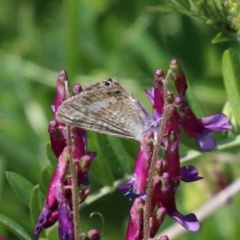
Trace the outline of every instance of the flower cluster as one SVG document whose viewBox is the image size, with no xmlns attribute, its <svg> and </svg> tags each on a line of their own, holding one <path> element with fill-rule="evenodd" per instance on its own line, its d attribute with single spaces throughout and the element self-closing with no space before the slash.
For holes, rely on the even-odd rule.
<svg viewBox="0 0 240 240">
<path fill-rule="evenodd" d="M 54 172 L 49 185 L 48 191 L 43 208 L 39 216 L 38 221 L 35 227 L 35 232 L 34 236 L 36 240 L 43 229 L 51 226 L 58 221 L 59 227 L 59 239 L 66 239 L 70 240 L 74 238 L 73 222 L 71 210 L 72 210 L 72 196 L 71 189 L 72 181 L 71 177 L 67 175 L 67 173 L 69 166 L 69 157 L 66 138 L 66 126 L 55 118 L 55 114 L 58 108 L 66 98 L 65 84 L 68 80 L 66 71 L 62 70 L 59 74 L 57 81 L 57 88 L 54 103 L 52 106 L 52 110 L 54 118 L 50 123 L 48 129 L 50 137 L 52 151 L 58 160 L 57 166 Z M 87 174 L 91 163 L 96 154 L 95 152 L 86 152 L 87 146 L 87 138 L 86 131 L 79 128 L 73 127 L 71 128 L 72 148 L 72 152 L 73 158 L 76 164 L 78 185 L 88 185 L 88 178 Z M 96 240 L 101 238 L 98 230 L 91 230 L 88 232 L 82 234 L 82 239 Z M 82 203 L 91 192 L 89 188 L 85 188 L 79 191 L 78 200 L 78 204 Z M 76 94 L 82 91 L 82 87 L 78 84 L 73 87 L 73 94 Z"/>
<path fill-rule="evenodd" d="M 191 182 L 203 179 L 198 174 L 198 170 L 192 166 L 180 167 L 180 158 L 179 154 L 180 138 L 181 131 L 184 131 L 188 137 L 193 138 L 200 150 L 208 152 L 213 150 L 216 145 L 216 141 L 209 133 L 233 129 L 228 123 L 228 119 L 224 114 L 220 113 L 207 117 L 198 119 L 190 108 L 184 97 L 188 86 L 185 75 L 182 70 L 177 60 L 172 60 L 170 64 L 171 75 L 173 79 L 178 96 L 174 97 L 173 92 L 167 91 L 167 111 L 168 116 L 161 144 L 163 150 L 162 159 L 158 160 L 155 169 L 153 176 L 149 176 L 153 179 L 153 186 L 151 202 L 149 225 L 150 233 L 150 237 L 153 238 L 164 219 L 165 215 L 169 215 L 186 229 L 189 231 L 198 231 L 200 225 L 196 217 L 193 213 L 186 215 L 181 214 L 177 209 L 175 201 L 175 195 L 181 180 L 182 182 Z M 157 130 L 150 130 L 145 135 L 141 142 L 139 153 L 136 158 L 133 176 L 123 185 L 118 189 L 132 200 L 135 193 L 138 197 L 134 200 L 130 213 L 130 217 L 126 237 L 127 240 L 143 240 L 143 214 L 146 204 L 146 188 L 148 179 L 149 169 L 151 163 L 154 146 L 154 141 L 157 134 Z M 152 104 L 154 111 L 153 116 L 158 125 L 161 120 L 164 113 L 164 94 L 163 80 L 165 77 L 163 70 L 156 70 L 154 78 L 154 86 L 151 91 L 145 91 Z M 168 239 L 168 236 L 163 236 L 159 239 Z"/>
<path fill-rule="evenodd" d="M 233 0 L 227 0 L 223 2 L 222 7 L 222 14 L 224 15 L 226 19 L 230 24 L 231 30 L 233 30 L 237 32 L 238 36 L 238 40 L 239 40 L 240 26 L 240 18 L 238 13 L 239 13 L 240 6 L 239 1 Z"/>
</svg>

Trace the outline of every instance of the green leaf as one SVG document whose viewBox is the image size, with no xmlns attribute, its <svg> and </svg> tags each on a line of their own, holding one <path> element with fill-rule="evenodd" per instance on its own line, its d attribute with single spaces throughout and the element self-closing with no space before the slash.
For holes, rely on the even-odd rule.
<svg viewBox="0 0 240 240">
<path fill-rule="evenodd" d="M 188 81 L 188 88 L 186 92 L 186 99 L 191 109 L 195 114 L 198 117 L 196 118 L 204 117 L 205 115 L 202 107 L 200 103 L 196 97 L 192 89 L 190 84 L 189 83 Z"/>
<path fill-rule="evenodd" d="M 211 42 L 213 43 L 213 44 L 222 42 L 231 41 L 235 39 L 235 37 L 225 33 L 221 32 L 219 33 L 213 38 Z"/>
<path fill-rule="evenodd" d="M 187 10 L 190 11 L 191 10 L 191 6 L 189 1 L 187 0 L 177 0 L 178 3 Z"/>
<path fill-rule="evenodd" d="M 37 223 L 39 215 L 42 209 L 44 200 L 44 197 L 40 189 L 39 185 L 38 185 L 34 187 L 33 190 L 31 194 L 30 205 L 31 219 L 34 227 L 36 223 Z"/>
<path fill-rule="evenodd" d="M 182 131 L 180 135 L 181 142 L 183 146 L 187 147 L 189 149 L 194 150 L 200 152 L 202 151 L 198 148 L 198 147 L 194 138 L 190 138 L 186 135 L 184 131 Z"/>
<path fill-rule="evenodd" d="M 52 165 L 53 168 L 56 168 L 57 164 L 57 159 L 52 150 L 51 147 L 50 143 L 48 143 L 46 147 L 46 153 L 51 165 Z"/>
<path fill-rule="evenodd" d="M 30 201 L 31 193 L 34 187 L 34 185 L 25 178 L 18 174 L 13 172 L 6 172 L 7 179 L 14 190 L 23 202 L 25 204 L 28 206 L 29 206 Z"/>
<path fill-rule="evenodd" d="M 109 141 L 111 142 L 111 146 L 113 150 L 117 156 L 118 160 L 120 163 L 122 167 L 125 174 L 127 174 L 131 173 L 133 160 L 136 156 L 129 156 L 129 155 L 124 147 L 124 146 L 121 139 L 116 137 L 110 136 L 108 136 Z M 126 141 L 130 141 L 132 140 L 128 140 Z"/>
<path fill-rule="evenodd" d="M 110 166 L 112 171 L 113 171 L 113 174 L 117 174 L 119 176 L 123 177 L 125 174 L 130 172 L 130 158 L 125 149 L 121 141 L 119 138 L 106 135 L 102 134 L 97 134 L 98 144 L 107 161 Z"/>
<path fill-rule="evenodd" d="M 216 0 L 209 0 L 208 3 L 208 7 L 210 11 L 210 14 L 211 18 L 218 18 L 222 14 L 219 7 L 216 3 Z"/>
<path fill-rule="evenodd" d="M 5 158 L 1 156 L 0 157 L 0 196 L 1 198 L 4 182 L 5 176 L 6 162 Z"/>
<path fill-rule="evenodd" d="M 51 179 L 53 174 L 54 170 L 52 166 L 49 165 L 47 166 L 42 170 L 41 175 L 40 182 L 40 186 L 41 190 L 45 193 L 47 193 L 47 192 L 49 185 Z"/>
<path fill-rule="evenodd" d="M 150 12 L 165 12 L 163 13 L 172 12 L 175 10 L 171 7 L 173 6 L 164 5 L 160 5 L 162 6 L 150 7 L 146 7 L 146 10 Z"/>
<path fill-rule="evenodd" d="M 229 102 L 232 109 L 233 114 L 237 124 L 240 126 L 240 77 L 239 79 L 240 73 L 240 65 L 239 60 L 234 52 L 230 49 L 224 52 L 222 61 L 222 65 L 223 77 L 226 91 Z"/>
<path fill-rule="evenodd" d="M 140 147 L 140 143 L 139 142 L 125 139 L 121 139 L 121 141 L 126 152 L 130 158 L 131 159 L 130 162 L 130 169 L 131 167 L 130 171 L 131 173 L 133 166 L 134 162 L 137 155 Z"/>
<path fill-rule="evenodd" d="M 96 137 L 96 133 L 90 132 L 88 134 L 88 147 L 89 151 L 93 151 L 97 152 L 97 156 L 96 157 L 93 161 L 90 168 L 89 172 L 90 178 L 95 179 L 93 180 L 104 186 L 105 185 L 111 186 L 112 185 L 114 180 L 112 172 L 110 168 L 109 164 L 106 159 L 100 148 L 98 147 L 98 143 Z"/>
<path fill-rule="evenodd" d="M 117 155 L 111 146 L 111 142 L 109 140 L 108 136 L 103 134 L 97 134 L 98 143 L 101 150 L 104 154 L 104 157 L 108 163 L 110 167 L 112 172 L 115 176 L 116 173 L 116 177 L 121 176 L 124 171 L 124 167 L 121 164 Z"/>
<path fill-rule="evenodd" d="M 32 239 L 26 231 L 17 223 L 8 217 L 2 214 L 0 214 L 0 223 L 1 223 L 14 234 L 18 237 L 18 239 L 28 240 L 32 240 Z"/>
</svg>

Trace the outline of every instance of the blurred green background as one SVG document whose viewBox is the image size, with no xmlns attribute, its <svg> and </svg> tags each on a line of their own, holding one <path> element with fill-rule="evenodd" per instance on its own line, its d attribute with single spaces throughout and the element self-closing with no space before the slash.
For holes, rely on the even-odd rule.
<svg viewBox="0 0 240 240">
<path fill-rule="evenodd" d="M 10 0 L 1 2 L 0 15 L 0 168 L 0 212 L 12 218 L 21 225 L 32 235 L 34 226 L 32 225 L 28 208 L 23 204 L 9 185 L 5 176 L 5 171 L 14 171 L 24 176 L 35 185 L 39 183 L 41 170 L 49 164 L 45 151 L 49 139 L 47 131 L 48 123 L 52 119 L 50 107 L 53 101 L 57 76 L 60 69 L 67 69 L 71 86 L 77 82 L 85 86 L 108 77 L 116 77 L 124 87 L 135 94 L 151 112 L 151 106 L 142 90 L 152 88 L 152 81 L 155 70 L 161 68 L 167 71 L 171 59 L 177 58 L 181 64 L 196 96 L 201 103 L 206 114 L 211 114 L 221 111 L 226 100 L 226 95 L 222 81 L 221 60 L 223 51 L 228 48 L 239 49 L 237 41 L 228 42 L 215 45 L 211 44 L 211 40 L 218 32 L 208 27 L 198 20 L 175 13 L 153 13 L 146 10 L 146 6 L 155 6 L 162 1 L 94 0 L 68 0 L 63 1 L 49 0 L 36 1 L 26 0 Z M 92 228 L 102 228 L 101 218 L 95 216 L 90 220 L 89 214 L 96 211 L 101 213 L 105 220 L 103 240 L 119 240 L 124 239 L 129 210 L 131 203 L 116 190 L 82 210 L 81 220 L 84 230 L 88 230 Z M 239 197 L 235 197 L 231 204 L 218 211 L 202 223 L 201 230 L 196 233 L 186 233 L 178 239 L 239 239 L 240 230 L 238 226 L 240 215 L 231 213 L 238 211 L 240 201 Z M 201 159 L 201 169 L 209 169 L 200 171 L 205 178 L 205 183 L 195 183 L 184 185 L 178 193 L 178 205 L 183 213 L 189 213 L 211 196 L 212 192 L 210 188 L 206 183 L 211 174 L 212 168 L 212 161 L 217 159 L 216 155 L 207 156 L 208 162 L 204 158 L 205 154 Z M 123 145 L 130 147 L 129 154 L 132 167 L 138 147 L 138 143 L 130 141 L 122 141 Z M 8 239 L 18 239 L 1 225 L 0 234 Z M 93 191 L 103 187 L 96 179 L 96 175 L 91 181 Z M 165 226 L 174 223 L 172 219 L 167 219 Z M 228 156 L 235 156 L 238 151 L 232 150 Z M 115 180 L 126 174 L 114 174 Z M 191 164 L 200 163 L 194 160 Z M 52 239 L 57 238 L 54 234 Z"/>
</svg>

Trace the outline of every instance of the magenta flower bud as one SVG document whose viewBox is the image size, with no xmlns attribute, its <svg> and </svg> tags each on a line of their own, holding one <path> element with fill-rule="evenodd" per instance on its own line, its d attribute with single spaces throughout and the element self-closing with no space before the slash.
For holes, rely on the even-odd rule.
<svg viewBox="0 0 240 240">
<path fill-rule="evenodd" d="M 142 140 L 141 143 L 140 149 L 135 162 L 134 169 L 134 173 L 132 178 L 128 180 L 125 184 L 119 187 L 119 190 L 127 195 L 131 200 L 132 198 L 133 193 L 138 194 L 144 194 L 146 186 L 150 164 L 152 156 L 153 148 L 153 139 L 154 137 L 153 132 L 149 131 L 145 135 Z"/>
<path fill-rule="evenodd" d="M 137 194 L 141 194 L 145 193 L 146 183 L 147 183 L 148 173 L 152 156 L 153 148 L 153 139 L 154 137 L 153 132 L 149 131 L 144 137 L 142 141 L 141 142 L 140 150 L 137 156 L 135 163 L 134 170 L 134 174 L 136 178 L 135 186 L 134 186 L 136 195 Z"/>
<path fill-rule="evenodd" d="M 165 150 L 165 166 L 164 171 L 168 172 L 171 176 L 173 180 L 179 180 L 181 176 L 180 171 L 180 166 L 179 147 L 179 140 L 177 134 L 173 131 L 172 131 L 164 142 Z"/>
<path fill-rule="evenodd" d="M 55 95 L 54 105 L 52 107 L 53 113 L 55 114 L 58 108 L 66 98 L 65 87 L 65 81 L 69 81 L 68 80 L 67 72 L 65 70 L 61 70 L 58 76 L 57 83 L 57 89 Z"/>
<path fill-rule="evenodd" d="M 153 212 L 155 208 L 158 203 L 160 196 L 160 192 L 162 183 L 161 180 L 162 170 L 163 169 L 159 170 L 160 169 L 156 170 L 155 176 L 153 178 L 153 184 L 152 199 L 150 212 Z M 163 166 L 163 162 L 160 160 L 159 161 L 158 159 L 157 164 L 161 169 Z"/>
<path fill-rule="evenodd" d="M 58 122 L 56 120 L 52 120 L 49 124 L 49 126 L 48 131 L 50 136 L 51 146 L 52 150 L 56 157 L 60 157 L 59 156 L 62 152 L 64 148 L 65 146 L 66 148 L 66 141 L 65 137 L 63 133 L 65 130 L 64 131 L 63 127 L 59 126 Z"/>
<path fill-rule="evenodd" d="M 85 154 L 87 146 L 87 135 L 85 130 L 78 128 L 74 127 L 73 129 L 72 127 L 72 137 L 73 137 L 72 141 L 73 155 L 74 159 L 79 159 Z"/>
<path fill-rule="evenodd" d="M 58 203 L 59 206 L 59 203 L 63 203 L 65 201 L 65 197 L 64 192 L 65 194 L 64 187 L 64 186 L 62 182 L 59 181 L 55 183 L 54 186 L 54 196 L 56 199 Z"/>
<path fill-rule="evenodd" d="M 179 123 L 180 119 L 178 113 L 175 108 L 173 104 L 169 104 L 168 107 L 168 111 L 169 115 L 168 120 L 166 124 L 166 126 L 164 130 L 164 135 L 169 135 L 173 130 L 177 136 L 180 134 L 180 128 Z"/>
<path fill-rule="evenodd" d="M 163 87 L 162 80 L 165 76 L 163 70 L 159 69 L 157 70 L 156 70 L 154 78 L 154 101 L 153 108 L 161 114 L 163 113 L 164 100 L 163 99 L 164 94 L 163 93 Z"/>
<path fill-rule="evenodd" d="M 80 93 L 81 91 L 82 93 L 82 86 L 79 84 L 75 84 L 77 85 L 74 85 L 72 92 L 73 95 L 76 95 Z"/>
<path fill-rule="evenodd" d="M 204 126 L 199 121 L 195 115 L 192 111 L 187 103 L 184 99 L 180 97 L 176 97 L 174 102 L 178 112 L 180 119 L 181 119 L 183 128 L 186 133 L 189 137 L 194 137 L 195 135 L 200 134 L 203 132 L 204 132 Z"/>
<path fill-rule="evenodd" d="M 157 213 L 152 214 L 152 216 L 150 218 L 150 237 L 154 237 L 157 231 L 161 225 L 164 220 L 166 213 L 166 209 L 162 207 L 160 208 L 155 212 Z"/>
<path fill-rule="evenodd" d="M 81 239 L 84 240 L 100 240 L 101 238 L 99 231 L 95 229 L 93 229 L 85 233 L 83 233 Z"/>
<path fill-rule="evenodd" d="M 85 177 L 90 167 L 92 160 L 95 158 L 96 154 L 95 152 L 88 152 L 90 153 L 86 153 L 84 156 L 83 155 L 79 161 L 78 168 L 78 183 L 79 185 L 82 184 Z"/>
<path fill-rule="evenodd" d="M 155 111 L 154 115 L 156 120 L 157 120 L 162 116 L 163 112 L 164 101 L 163 98 L 163 89 L 162 80 L 164 77 L 165 76 L 163 70 L 159 69 L 157 70 L 156 71 L 154 77 L 154 86 L 151 91 L 149 91 L 145 90 L 145 92 L 148 98 L 149 98 L 153 105 L 153 107 L 155 110 Z"/>
<path fill-rule="evenodd" d="M 176 88 L 179 95 L 183 97 L 184 96 L 186 91 L 188 87 L 186 77 L 183 71 L 182 70 L 180 65 L 177 59 L 173 59 L 170 63 L 170 68 L 172 71 L 172 75 L 175 85 Z"/>
<path fill-rule="evenodd" d="M 78 161 L 77 159 L 75 160 L 78 164 L 76 165 L 78 169 L 77 178 L 78 176 L 78 185 L 82 184 L 85 179 L 87 173 L 90 167 L 91 163 L 93 159 L 96 155 L 96 153 L 94 152 L 89 152 L 80 159 Z M 65 195 L 67 199 L 71 199 L 71 192 L 70 188 L 67 188 L 67 186 L 71 186 L 72 184 L 71 177 L 69 177 L 64 181 L 65 191 Z"/>
<path fill-rule="evenodd" d="M 58 229 L 59 237 L 60 240 L 73 240 L 74 238 L 74 233 L 72 216 L 71 211 L 69 206 L 66 202 L 62 202 L 64 203 L 61 203 L 58 209 L 58 221 L 59 225 Z"/>
<path fill-rule="evenodd" d="M 198 146 L 202 151 L 207 151 L 205 152 L 211 151 L 215 148 L 216 144 L 216 143 L 215 139 L 208 133 L 228 130 L 232 130 L 232 125 L 228 124 L 228 120 L 227 116 L 221 113 L 209 116 L 209 117 L 198 119 L 196 117 L 187 104 L 182 98 L 178 97 L 175 100 L 175 106 L 177 107 L 180 119 L 181 119 L 182 125 L 183 128 L 185 132 L 189 137 L 194 138 Z"/>
<path fill-rule="evenodd" d="M 143 238 L 143 230 L 142 226 L 143 222 L 143 214 L 145 202 L 144 200 L 140 198 L 136 198 L 134 201 L 130 211 L 130 217 L 127 230 L 126 236 L 126 240 L 142 240 Z"/>
<path fill-rule="evenodd" d="M 56 184 L 62 184 L 68 169 L 69 162 L 68 155 L 67 147 L 65 147 L 64 150 L 60 156 L 58 160 L 58 164 L 55 170 L 49 185 L 49 187 L 46 202 L 47 200 L 47 203 L 50 208 L 56 204 L 55 192 L 56 188 Z"/>
</svg>

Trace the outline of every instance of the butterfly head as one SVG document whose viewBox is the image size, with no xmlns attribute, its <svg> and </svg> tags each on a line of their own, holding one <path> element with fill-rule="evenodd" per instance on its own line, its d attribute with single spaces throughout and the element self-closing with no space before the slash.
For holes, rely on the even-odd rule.
<svg viewBox="0 0 240 240">
<path fill-rule="evenodd" d="M 117 94 L 117 95 L 121 93 L 123 89 L 122 88 L 116 79 L 112 78 L 107 79 L 103 80 L 101 84 L 107 91 L 108 94 Z"/>
</svg>

